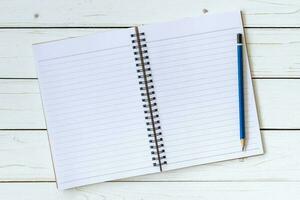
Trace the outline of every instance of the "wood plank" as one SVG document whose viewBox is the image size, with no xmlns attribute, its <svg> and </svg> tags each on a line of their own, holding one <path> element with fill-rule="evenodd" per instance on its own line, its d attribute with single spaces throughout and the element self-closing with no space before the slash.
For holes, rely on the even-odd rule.
<svg viewBox="0 0 300 200">
<path fill-rule="evenodd" d="M 54 200 L 58 199 L 63 200 L 77 200 L 81 199 L 92 200 L 103 200 L 107 199 L 114 200 L 154 200 L 180 200 L 184 199 L 195 200 L 200 200 L 220 199 L 224 200 L 241 199 L 245 200 L 262 199 L 267 200 L 298 199 L 300 198 L 300 182 L 266 182 L 262 183 L 244 182 L 211 182 L 207 183 L 195 182 L 170 182 L 138 183 L 127 183 L 109 183 L 99 184 L 62 191 L 57 191 L 54 183 L 19 183 L 15 184 L 9 183 L 4 183 L 0 184 L 0 195 L 1 199 L 10 200 L 28 199 L 33 200 Z"/>
<path fill-rule="evenodd" d="M 42 108 L 42 104 L 38 85 L 37 80 L 0 80 L 0 118 L 1 120 L 0 129 L 45 129 L 46 127 Z"/>
<path fill-rule="evenodd" d="M 300 50 L 300 29 L 246 29 L 246 30 L 250 60 L 252 64 L 252 73 L 253 77 L 300 77 L 300 54 L 298 53 Z M 99 31 L 108 30 L 106 29 L 20 29 L 1 29 L 0 34 L 0 78 L 36 78 L 36 72 L 33 58 L 31 45 L 35 43 L 48 41 L 77 36 L 84 35 Z"/>
<path fill-rule="evenodd" d="M 260 127 L 264 129 L 300 129 L 299 119 L 298 119 L 300 107 L 300 95 L 298 95 L 296 91 L 300 88 L 300 79 L 255 79 L 254 82 L 254 87 L 259 118 L 260 120 Z"/>
<path fill-rule="evenodd" d="M 202 15 L 205 8 L 210 13 L 221 12 L 240 9 L 243 11 L 244 15 L 245 26 L 250 27 L 300 27 L 300 22 L 299 20 L 300 14 L 299 10 L 300 4 L 299 0 L 254 1 L 244 0 L 236 1 L 232 4 L 225 0 L 175 0 L 166 0 L 162 1 L 158 0 L 147 1 L 133 0 L 125 1 L 103 0 L 99 1 L 93 0 L 88 1 L 82 0 L 77 0 L 75 4 L 73 1 L 53 1 L 49 0 L 45 1 L 31 0 L 23 1 L 11 0 L 1 2 L 0 26 L 5 27 L 64 27 L 85 26 L 83 27 L 96 26 L 101 27 L 126 26 L 163 21 L 168 21 L 184 17 L 188 17 Z"/>
<path fill-rule="evenodd" d="M 46 131 L 0 131 L 0 170 L 1 178 L 3 175 L 4 180 L 10 181 L 17 180 L 31 181 L 34 180 L 54 180 L 54 174 L 52 169 L 52 165 L 50 151 Z"/>
<path fill-rule="evenodd" d="M 155 174 L 125 179 L 120 181 L 300 181 L 300 162 L 298 158 L 300 151 L 300 131 L 262 131 L 265 150 L 265 155 L 242 159 L 216 163 L 166 172 L 162 174 Z M 52 166 L 46 131 L 0 131 L 0 142 L 1 146 L 0 153 L 0 181 L 55 181 Z"/>
<path fill-rule="evenodd" d="M 300 129 L 299 118 L 296 116 L 299 116 L 300 104 L 300 94 L 296 92 L 300 86 L 300 79 L 255 79 L 254 81 L 260 120 L 261 128 L 266 129 Z M 7 79 L 9 80 L 2 79 L 0 82 L 0 117 L 1 121 L 0 125 L 0 129 L 44 129 L 46 128 L 38 86 L 37 80 L 26 80 L 22 79 L 16 80 Z"/>
<path fill-rule="evenodd" d="M 254 78 L 271 77 L 279 77 L 283 78 L 300 77 L 300 54 L 298 53 L 300 48 L 300 29 L 246 29 L 247 44 L 249 55 L 249 59 L 251 64 L 252 70 L 252 75 Z"/>
</svg>

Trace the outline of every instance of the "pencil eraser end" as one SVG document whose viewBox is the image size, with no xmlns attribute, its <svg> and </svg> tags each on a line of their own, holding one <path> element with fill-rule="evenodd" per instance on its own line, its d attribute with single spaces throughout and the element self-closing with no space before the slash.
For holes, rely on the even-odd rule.
<svg viewBox="0 0 300 200">
<path fill-rule="evenodd" d="M 242 35 L 243 34 L 239 33 L 237 35 L 237 43 L 242 43 Z"/>
</svg>

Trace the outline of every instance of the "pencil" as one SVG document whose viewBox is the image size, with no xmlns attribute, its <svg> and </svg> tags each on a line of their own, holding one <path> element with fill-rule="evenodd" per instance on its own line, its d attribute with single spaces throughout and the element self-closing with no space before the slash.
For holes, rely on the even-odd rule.
<svg viewBox="0 0 300 200">
<path fill-rule="evenodd" d="M 244 91 L 243 72 L 243 46 L 242 35 L 243 34 L 239 33 L 237 35 L 237 50 L 238 70 L 238 86 L 239 106 L 239 116 L 240 134 L 240 138 L 242 150 L 245 151 L 246 145 L 245 125 L 245 121 L 244 102 Z"/>
</svg>

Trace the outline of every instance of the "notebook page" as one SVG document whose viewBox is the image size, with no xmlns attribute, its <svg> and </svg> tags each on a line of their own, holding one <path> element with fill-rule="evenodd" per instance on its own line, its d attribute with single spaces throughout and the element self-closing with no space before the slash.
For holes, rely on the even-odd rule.
<svg viewBox="0 0 300 200">
<path fill-rule="evenodd" d="M 245 58 L 245 92 L 246 128 L 248 143 L 246 152 L 242 152 L 239 135 L 238 96 L 236 34 L 243 32 L 240 12 L 232 12 L 223 14 L 202 16 L 198 18 L 186 19 L 180 21 L 153 25 L 146 25 L 140 28 L 145 33 L 147 40 L 147 47 L 154 83 L 160 119 L 161 129 L 163 136 L 168 165 L 164 165 L 164 170 L 168 170 L 206 163 L 260 154 L 263 152 L 254 96 L 248 61 Z"/>
<path fill-rule="evenodd" d="M 82 37 L 34 45 L 34 51 L 38 68 L 38 75 L 52 153 L 58 188 L 62 189 L 116 179 L 156 172 L 159 170 L 152 166 L 152 158 L 147 136 L 147 130 L 139 86 L 130 35 L 134 33 L 133 29 L 104 32 Z"/>
</svg>

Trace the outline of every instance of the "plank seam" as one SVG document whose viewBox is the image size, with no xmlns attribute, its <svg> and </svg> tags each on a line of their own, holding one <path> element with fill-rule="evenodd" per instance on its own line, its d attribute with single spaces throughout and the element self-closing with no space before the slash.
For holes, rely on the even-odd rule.
<svg viewBox="0 0 300 200">
<path fill-rule="evenodd" d="M 125 181 L 108 181 L 103 183 L 167 183 L 171 182 L 184 183 L 207 183 L 214 183 L 221 182 L 225 183 L 236 182 L 243 182 L 245 183 L 250 182 L 248 183 L 255 182 L 300 182 L 300 180 L 218 180 L 220 181 L 214 180 L 163 180 L 159 181 L 159 180 L 154 181 L 148 180 L 150 181 L 145 180 L 145 181 L 140 180 L 132 181 L 127 181 L 123 180 Z M 55 183 L 55 181 L 0 181 L 0 185 L 2 183 Z M 102 183 L 97 183 L 100 184 Z"/>
<path fill-rule="evenodd" d="M 47 131 L 47 129 L 0 129 L 0 131 Z"/>
<path fill-rule="evenodd" d="M 296 79 L 300 79 L 300 75 L 299 77 L 277 77 L 273 76 L 275 77 L 252 77 L 253 80 L 263 79 L 270 80 L 283 80 Z M 30 77 L 32 78 L 28 77 L 23 77 L 25 78 L 19 77 L 0 77 L 0 80 L 38 80 L 38 78 Z"/>
<path fill-rule="evenodd" d="M 300 131 L 300 128 L 260 128 L 261 131 Z M 0 131 L 47 131 L 47 129 L 42 129 L 44 128 L 38 129 L 21 129 L 23 128 L 19 129 L 11 129 L 7 128 L 9 129 L 0 129 Z"/>
<path fill-rule="evenodd" d="M 94 26 L 70 26 L 72 27 L 64 26 L 52 26 L 54 27 L 48 26 L 42 26 L 40 27 L 34 26 L 22 27 L 24 26 L 14 27 L 2 27 L 1 25 L 0 29 L 121 29 L 130 28 L 136 26 L 136 25 L 132 25 L 132 26 Z M 286 26 L 276 27 L 256 27 L 244 26 L 245 29 L 300 29 L 300 25 L 298 28 L 297 26 L 291 27 Z M 143 24 L 138 24 L 138 25 L 142 25 Z M 152 24 L 154 23 L 150 23 L 148 24 Z"/>
</svg>

